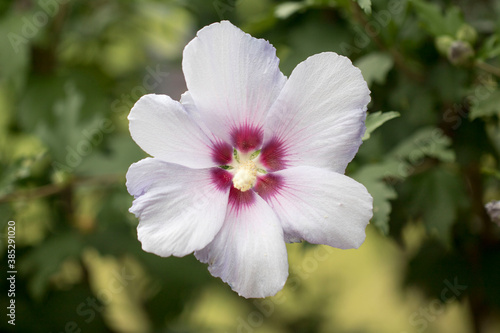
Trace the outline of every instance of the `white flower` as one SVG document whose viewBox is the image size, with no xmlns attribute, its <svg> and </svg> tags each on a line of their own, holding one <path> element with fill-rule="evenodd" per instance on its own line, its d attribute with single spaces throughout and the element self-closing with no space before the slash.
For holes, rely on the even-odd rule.
<svg viewBox="0 0 500 333">
<path fill-rule="evenodd" d="M 370 92 L 359 70 L 352 65 L 349 59 L 331 52 L 314 55 L 298 65 L 288 79 L 280 72 L 274 47 L 266 41 L 252 37 L 226 21 L 204 27 L 184 49 L 182 65 L 188 89 L 179 103 L 164 95 L 145 95 L 134 105 L 128 118 L 132 137 L 143 150 L 152 156 L 132 165 L 127 174 L 127 189 L 135 198 L 130 211 L 139 218 L 138 236 L 144 250 L 162 256 L 184 256 L 193 252 L 200 261 L 208 263 L 211 274 L 222 279 L 243 297 L 264 297 L 272 295 L 282 289 L 289 274 L 285 243 L 300 240 L 346 249 L 359 247 L 365 239 L 365 228 L 372 215 L 372 199 L 365 187 L 343 174 L 359 148 L 365 129 L 364 121 Z"/>
</svg>

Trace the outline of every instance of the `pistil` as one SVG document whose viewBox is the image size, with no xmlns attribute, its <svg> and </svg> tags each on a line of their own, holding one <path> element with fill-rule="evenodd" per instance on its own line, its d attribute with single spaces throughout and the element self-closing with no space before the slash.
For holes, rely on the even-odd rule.
<svg viewBox="0 0 500 333">
<path fill-rule="evenodd" d="M 233 178 L 233 186 L 237 189 L 243 192 L 247 191 L 254 186 L 257 178 L 257 166 L 251 159 L 240 164 Z"/>
</svg>

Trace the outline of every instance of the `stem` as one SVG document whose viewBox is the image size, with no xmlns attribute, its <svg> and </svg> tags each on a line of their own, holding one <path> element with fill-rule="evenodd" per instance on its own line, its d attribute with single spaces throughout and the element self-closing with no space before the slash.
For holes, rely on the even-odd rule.
<svg viewBox="0 0 500 333">
<path fill-rule="evenodd" d="M 471 264 L 472 274 L 475 278 L 476 287 L 470 289 L 469 301 L 474 333 L 485 333 L 485 322 L 490 315 L 490 308 L 486 302 L 485 297 L 485 291 L 481 273 L 483 270 L 481 258 L 488 252 L 494 251 L 498 246 L 499 241 L 496 237 L 493 228 L 494 225 L 486 211 L 482 200 L 484 191 L 480 166 L 476 163 L 472 163 L 464 169 L 464 173 L 466 181 L 473 213 L 481 221 L 481 228 L 477 238 L 476 246 L 467 248 L 465 255 Z"/>
<path fill-rule="evenodd" d="M 31 189 L 19 190 L 9 194 L 0 197 L 0 204 L 20 200 L 31 200 L 61 193 L 66 191 L 70 188 L 74 186 L 107 186 L 115 184 L 124 180 L 124 175 L 105 175 L 94 177 L 75 178 L 74 180 L 61 184 L 50 184 Z"/>
<path fill-rule="evenodd" d="M 396 49 L 387 47 L 380 37 L 376 34 L 368 34 L 373 41 L 374 41 L 378 48 L 391 54 L 392 57 L 396 66 L 410 78 L 419 82 L 424 82 L 424 76 L 419 72 L 415 71 L 410 67 L 406 63 L 402 54 Z M 355 20 L 364 27 L 369 23 L 366 18 L 364 13 L 357 3 L 351 0 L 351 5 L 353 12 Z"/>
<path fill-rule="evenodd" d="M 64 25 L 68 12 L 69 3 L 60 4 L 56 4 L 58 12 L 51 22 L 48 28 L 47 40 L 43 43 L 34 43 L 31 48 L 32 56 L 31 58 L 33 71 L 42 74 L 51 74 L 55 72 L 58 60 L 57 51 L 61 35 L 64 31 Z"/>
<path fill-rule="evenodd" d="M 500 77 L 500 68 L 496 67 L 485 62 L 481 60 L 477 60 L 475 63 L 475 66 L 480 69 L 497 76 Z"/>
</svg>

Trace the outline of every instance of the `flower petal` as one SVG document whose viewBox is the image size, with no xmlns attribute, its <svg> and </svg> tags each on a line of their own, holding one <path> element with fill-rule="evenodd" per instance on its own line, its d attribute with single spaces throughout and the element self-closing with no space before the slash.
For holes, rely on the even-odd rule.
<svg viewBox="0 0 500 333">
<path fill-rule="evenodd" d="M 261 161 L 272 170 L 301 165 L 332 168 L 335 172 L 344 173 L 346 166 L 353 158 L 362 142 L 365 126 L 366 109 L 370 99 L 370 92 L 361 74 L 360 70 L 353 66 L 349 59 L 331 52 L 314 55 L 310 57 L 295 68 L 269 113 L 266 123 Z"/>
<path fill-rule="evenodd" d="M 256 189 L 274 210 L 279 217 L 287 239 L 291 241 L 302 239 L 315 244 L 323 244 L 343 249 L 358 248 L 363 242 L 365 238 L 365 228 L 372 216 L 372 198 L 363 185 L 344 175 L 322 168 L 302 166 L 283 170 L 273 173 L 274 177 L 272 182 L 266 182 L 274 187 L 261 193 L 257 185 Z"/>
<path fill-rule="evenodd" d="M 144 250 L 165 257 L 172 255 L 177 256 L 184 256 L 192 252 L 203 248 L 212 241 L 223 225 L 227 207 L 229 191 L 229 186 L 221 186 L 221 177 L 214 177 L 213 169 L 191 169 L 178 165 L 164 162 L 154 158 L 147 158 L 132 164 L 127 173 L 127 189 L 135 198 L 130 211 L 140 219 L 138 227 L 138 236 Z"/>
<path fill-rule="evenodd" d="M 215 153 L 212 143 L 195 121 L 185 110 L 181 104 L 164 95 L 149 94 L 141 97 L 132 109 L 128 117 L 130 123 L 129 127 L 132 138 L 145 152 L 163 161 L 180 164 L 192 168 L 204 168 L 217 165 L 213 157 Z"/>
<path fill-rule="evenodd" d="M 210 244 L 205 249 L 195 252 L 196 257 L 201 261 L 209 264 L 209 270 L 213 276 L 219 277 L 230 285 L 232 289 L 242 296 L 248 298 L 265 297 L 273 295 L 283 288 L 288 275 L 288 269 L 287 254 L 281 226 L 276 215 L 263 199 L 251 191 L 247 191 L 243 197 L 243 202 L 238 202 L 238 197 L 234 197 L 229 206 L 224 224 L 220 232 Z M 250 194 L 254 198 L 249 201 Z"/>
<path fill-rule="evenodd" d="M 200 30 L 195 38 L 184 49 L 182 64 L 188 90 L 198 109 L 203 120 L 213 133 L 226 142 L 233 142 L 236 134 L 231 131 L 239 131 L 241 126 L 246 126 L 252 129 L 261 130 L 268 110 L 276 99 L 287 78 L 279 70 L 279 60 L 276 56 L 274 47 L 265 40 L 255 38 L 245 33 L 227 21 L 222 21 L 208 26 Z"/>
</svg>

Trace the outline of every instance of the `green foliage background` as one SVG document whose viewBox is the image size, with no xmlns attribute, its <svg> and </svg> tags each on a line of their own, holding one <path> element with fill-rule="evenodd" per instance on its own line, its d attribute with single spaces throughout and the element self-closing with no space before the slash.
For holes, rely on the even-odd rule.
<svg viewBox="0 0 500 333">
<path fill-rule="evenodd" d="M 500 221 L 494 221 L 483 206 L 490 201 L 500 200 L 500 1 L 348 0 L 273 1 L 269 0 L 44 0 L 5 0 L 0 3 L 0 210 L 2 285 L 0 331 L 5 332 L 440 332 L 498 332 L 500 328 Z M 183 47 L 201 27 L 226 18 L 253 36 L 267 39 L 277 48 L 282 70 L 287 76 L 298 63 L 317 52 L 332 51 L 348 56 L 360 68 L 372 91 L 366 139 L 354 161 L 349 165 L 348 174 L 364 184 L 374 197 L 374 214 L 365 244 L 359 250 L 343 251 L 305 244 L 290 244 L 290 278 L 282 293 L 261 301 L 241 299 L 191 256 L 184 258 L 161 258 L 142 251 L 135 235 L 136 218 L 128 212 L 132 199 L 125 189 L 125 173 L 130 164 L 146 156 L 130 138 L 126 117 L 135 100 L 147 92 L 166 93 L 176 100 L 185 89 L 180 63 Z M 7 324 L 7 221 L 16 221 L 16 326 Z M 449 284 L 461 286 L 455 294 Z"/>
</svg>

